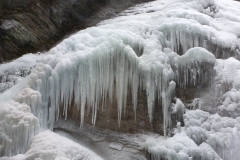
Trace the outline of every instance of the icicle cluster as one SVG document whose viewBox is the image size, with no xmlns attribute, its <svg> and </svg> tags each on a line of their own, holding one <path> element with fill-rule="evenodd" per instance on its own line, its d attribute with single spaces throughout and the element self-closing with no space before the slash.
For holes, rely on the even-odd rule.
<svg viewBox="0 0 240 160">
<path fill-rule="evenodd" d="M 120 35 L 118 34 L 114 37 L 102 42 L 98 38 L 91 40 L 97 47 L 86 49 L 91 44 L 74 44 L 72 40 L 76 41 L 85 36 L 92 39 L 91 34 L 79 34 L 67 39 L 61 44 L 49 52 L 50 54 L 44 57 L 40 63 L 35 67 L 27 78 L 27 85 L 16 95 L 15 100 L 20 103 L 24 103 L 30 106 L 34 115 L 38 118 L 42 129 L 48 129 L 52 130 L 54 122 L 58 119 L 60 114 L 63 114 L 67 120 L 69 107 L 76 104 L 78 110 L 81 114 L 81 126 L 84 122 L 84 117 L 86 113 L 92 113 L 92 122 L 95 126 L 98 109 L 104 107 L 106 102 L 117 98 L 118 121 L 120 126 L 122 114 L 126 106 L 127 92 L 130 88 L 132 94 L 133 106 L 135 113 L 137 109 L 137 96 L 139 91 L 146 90 L 149 118 L 151 122 L 154 106 L 156 100 L 162 103 L 164 122 L 164 135 L 167 135 L 167 131 L 171 124 L 171 100 L 174 98 L 175 82 L 170 82 L 173 78 L 186 85 L 195 82 L 194 76 L 199 74 L 201 67 L 192 68 L 190 74 L 190 78 L 181 82 L 180 75 L 177 70 L 189 70 L 192 64 L 205 62 L 211 64 L 215 62 L 215 58 L 212 54 L 201 48 L 196 48 L 189 50 L 185 55 L 179 56 L 168 48 L 161 52 L 161 43 L 156 39 L 159 35 L 156 31 L 151 37 L 148 43 L 144 44 L 134 38 L 130 39 L 129 35 Z M 178 68 L 174 73 L 171 64 Z M 143 52 L 141 57 L 136 56 Z M 112 97 L 114 93 L 117 97 Z M 62 108 L 63 113 L 59 113 Z M 85 50 L 81 51 L 82 46 Z M 183 113 L 176 112 L 178 115 Z M 180 77 L 174 76 L 176 74 Z M 93 30 L 98 31 L 98 29 Z"/>
<path fill-rule="evenodd" d="M 230 33 L 226 33 L 220 32 L 213 28 L 208 26 L 203 26 L 199 24 L 194 23 L 194 20 L 184 21 L 180 21 L 180 20 L 175 23 L 164 23 L 160 25 L 160 29 L 163 33 L 166 38 L 167 42 L 166 40 L 165 46 L 170 48 L 174 51 L 181 55 L 185 53 L 188 49 L 190 49 L 194 47 L 201 47 L 205 48 L 211 52 L 217 57 L 215 58 L 228 58 L 233 56 L 234 57 L 238 58 L 240 57 L 239 50 L 239 46 L 237 42 L 237 36 Z M 226 43 L 226 41 L 224 41 L 225 37 L 226 36 L 231 37 L 230 42 Z"/>
<path fill-rule="evenodd" d="M 23 102 L 31 106 L 34 114 L 39 118 L 42 128 L 47 128 L 52 129 L 54 123 L 59 117 L 61 106 L 63 109 L 63 115 L 67 118 L 68 110 L 72 103 L 76 104 L 79 112 L 81 113 L 81 125 L 83 125 L 85 113 L 92 112 L 92 123 L 95 124 L 98 111 L 100 107 L 104 107 L 107 100 L 113 101 L 112 95 L 115 91 L 117 99 L 118 119 L 120 125 L 122 112 L 125 110 L 128 89 L 130 88 L 132 93 L 133 105 L 134 110 L 136 111 L 137 101 L 137 95 L 138 91 L 145 90 L 147 95 L 147 102 L 150 121 L 152 120 L 152 114 L 154 106 L 156 100 L 162 101 L 164 115 L 165 135 L 167 129 L 171 123 L 170 112 L 171 114 L 171 100 L 176 84 L 173 82 L 169 83 L 174 77 L 174 73 L 171 67 L 168 56 L 163 59 L 159 57 L 169 55 L 160 51 L 155 53 L 155 50 L 151 51 L 146 44 L 143 48 L 145 53 L 139 59 L 133 49 L 127 45 L 123 44 L 121 39 L 112 39 L 102 43 L 92 50 L 86 55 L 82 53 L 75 55 L 76 54 L 66 56 L 62 54 L 62 58 L 56 61 L 55 56 L 51 55 L 45 57 L 35 68 L 29 76 L 28 86 L 34 90 L 26 88 L 15 98 L 19 102 Z M 200 48 L 191 49 L 185 56 L 176 56 L 173 61 L 177 61 L 186 58 L 185 62 L 178 63 L 178 68 L 189 70 L 188 66 L 197 62 L 203 62 L 214 63 L 215 59 L 212 54 Z M 183 83 L 186 85 L 195 80 L 193 74 L 201 73 L 200 71 L 201 67 L 192 68 L 191 77 Z M 200 54 L 205 60 L 197 58 Z M 139 49 L 135 51 L 141 51 L 142 48 Z M 191 58 L 196 60 L 191 62 Z"/>
<path fill-rule="evenodd" d="M 154 102 L 156 98 L 156 92 L 160 95 L 164 88 L 168 83 L 173 72 L 164 71 L 164 67 L 158 67 L 152 72 L 140 67 L 139 61 L 133 49 L 120 43 L 116 40 L 112 39 L 112 40 L 94 49 L 90 55 L 75 57 L 68 57 L 60 60 L 53 68 L 47 64 L 40 64 L 35 68 L 30 75 L 29 85 L 40 92 L 42 96 L 42 108 L 49 108 L 49 110 L 42 111 L 44 116 L 45 117 L 38 117 L 48 124 L 42 124 L 45 126 L 53 127 L 54 121 L 58 119 L 60 112 L 60 105 L 63 104 L 63 113 L 67 119 L 67 115 L 68 107 L 70 107 L 73 99 L 78 108 L 81 113 L 81 123 L 83 125 L 86 105 L 87 107 L 88 105 L 87 112 L 92 112 L 92 123 L 95 125 L 97 113 L 101 104 L 103 107 L 107 99 L 108 100 L 113 101 L 112 93 L 116 91 L 119 124 L 120 122 L 122 113 L 126 106 L 127 91 L 130 87 L 132 91 L 133 107 L 136 111 L 137 101 L 137 92 L 140 90 L 146 90 L 148 99 L 148 105 L 150 120 L 152 119 L 152 113 Z M 49 55 L 47 63 L 53 59 Z M 17 97 L 18 101 L 24 97 Z"/>
</svg>

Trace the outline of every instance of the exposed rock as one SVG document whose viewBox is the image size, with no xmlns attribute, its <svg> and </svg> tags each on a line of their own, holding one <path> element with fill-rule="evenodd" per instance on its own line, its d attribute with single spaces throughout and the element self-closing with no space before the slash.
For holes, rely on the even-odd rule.
<svg viewBox="0 0 240 160">
<path fill-rule="evenodd" d="M 63 122 L 61 121 L 56 123 L 55 127 L 54 132 L 70 139 L 90 149 L 106 160 L 133 160 L 131 159 L 138 160 L 147 160 L 143 146 L 143 142 L 145 142 L 146 138 L 150 136 L 159 136 L 156 134 L 151 133 L 133 134 L 126 134 L 103 129 L 86 124 L 81 128 L 72 126 L 72 122 Z"/>
</svg>

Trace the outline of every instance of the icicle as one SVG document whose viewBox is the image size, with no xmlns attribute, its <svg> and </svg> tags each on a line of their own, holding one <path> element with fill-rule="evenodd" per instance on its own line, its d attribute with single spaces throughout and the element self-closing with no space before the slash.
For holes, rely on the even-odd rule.
<svg viewBox="0 0 240 160">
<path fill-rule="evenodd" d="M 167 86 L 165 91 L 163 91 L 162 96 L 162 100 L 163 112 L 164 120 L 163 118 L 164 122 L 164 136 L 167 136 L 168 133 L 167 130 L 171 125 L 171 111 L 170 113 L 171 105 L 171 101 L 174 95 L 173 93 L 175 92 L 176 83 L 173 81 L 170 82 L 170 83 L 165 86 Z"/>
</svg>

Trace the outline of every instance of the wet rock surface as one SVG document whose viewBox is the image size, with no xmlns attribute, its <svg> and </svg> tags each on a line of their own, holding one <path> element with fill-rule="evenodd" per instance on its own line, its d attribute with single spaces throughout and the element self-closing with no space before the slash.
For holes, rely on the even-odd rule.
<svg viewBox="0 0 240 160">
<path fill-rule="evenodd" d="M 130 0 L 126 1 L 108 0 L 72 0 L 68 1 L 62 0 L 24 0 L 18 1 L 14 0 L 8 1 L 4 0 L 0 2 L 0 62 L 5 62 L 17 58 L 26 53 L 45 51 L 51 48 L 66 36 L 79 30 L 95 25 L 103 20 L 116 16 L 120 12 L 129 7 L 133 6 L 135 4 L 149 1 L 151 0 Z"/>
<path fill-rule="evenodd" d="M 148 136 L 152 135 L 158 137 L 159 135 L 151 133 L 146 132 L 139 134 L 126 134 L 91 126 L 86 124 L 84 127 L 80 128 L 74 125 L 74 123 L 70 121 L 60 121 L 55 124 L 54 132 L 58 134 L 68 138 L 88 148 L 89 148 L 104 159 L 109 160 L 123 160 L 121 159 L 130 160 L 147 160 L 143 144 Z"/>
<path fill-rule="evenodd" d="M 95 126 L 96 126 L 103 129 L 108 129 L 114 131 L 126 133 L 141 133 L 145 131 L 149 131 L 158 133 L 163 134 L 163 117 L 161 105 L 156 104 L 155 110 L 152 123 L 150 123 L 150 121 L 148 113 L 147 100 L 146 93 L 144 92 L 139 92 L 138 95 L 138 104 L 136 114 L 136 120 L 135 117 L 135 113 L 133 108 L 131 91 L 129 89 L 127 99 L 127 107 L 126 105 L 125 112 L 123 108 L 120 125 L 118 122 L 118 115 L 117 100 L 115 97 L 111 103 L 108 99 L 108 102 L 104 105 L 98 105 L 103 107 L 101 108 L 100 106 L 97 112 L 97 117 Z M 71 105 L 73 106 L 69 107 L 68 114 L 68 120 L 73 121 L 76 126 L 80 126 L 80 116 L 81 118 L 80 112 L 75 105 Z M 92 113 L 86 109 L 85 113 L 84 122 L 86 124 L 92 124 Z M 60 116 L 60 119 L 64 119 L 64 116 Z"/>
</svg>

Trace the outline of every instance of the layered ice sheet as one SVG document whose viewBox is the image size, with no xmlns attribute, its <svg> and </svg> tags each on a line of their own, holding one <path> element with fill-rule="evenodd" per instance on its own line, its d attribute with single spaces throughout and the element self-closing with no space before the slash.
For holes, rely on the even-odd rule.
<svg viewBox="0 0 240 160">
<path fill-rule="evenodd" d="M 155 101 L 162 105 L 164 115 L 164 134 L 167 135 L 167 129 L 172 126 L 172 113 L 176 116 L 174 120 L 181 121 L 184 107 L 178 98 L 175 104 L 171 104 L 176 86 L 184 87 L 195 85 L 200 81 L 210 82 L 214 72 L 212 67 L 216 61 L 215 57 L 220 58 L 227 58 L 232 56 L 239 60 L 239 31 L 240 23 L 239 10 L 240 6 L 238 2 L 223 0 L 169 0 L 159 0 L 139 6 L 122 13 L 120 17 L 102 23 L 95 27 L 88 28 L 73 35 L 63 41 L 44 55 L 41 60 L 37 63 L 38 58 L 33 58 L 32 63 L 25 63 L 28 68 L 35 65 L 30 74 L 22 81 L 11 87 L 14 83 L 5 88 L 10 88 L 0 95 L 0 108 L 11 108 L 17 105 L 30 106 L 33 118 L 37 116 L 38 123 L 33 123 L 29 135 L 35 134 L 34 128 L 40 127 L 40 131 L 48 129 L 52 130 L 54 123 L 62 113 L 67 120 L 69 106 L 75 103 L 81 115 L 80 119 L 83 126 L 85 113 L 92 113 L 92 124 L 96 124 L 97 114 L 107 101 L 117 100 L 118 120 L 120 126 L 121 118 L 126 106 L 128 89 L 132 92 L 133 110 L 137 113 L 137 92 L 146 91 L 147 105 L 150 121 L 152 121 Z M 182 152 L 171 150 L 176 156 L 183 159 L 201 152 L 206 146 L 212 151 L 209 155 L 201 154 L 200 158 L 217 157 L 215 151 L 219 154 L 224 152 L 217 152 L 212 143 L 206 142 L 199 146 L 194 140 L 189 139 L 189 143 L 179 147 Z M 28 136 L 29 140 L 24 141 L 22 151 L 11 151 L 11 149 L 0 148 L 1 155 L 10 155 L 24 152 L 28 147 L 31 136 Z M 5 137 L 10 137 L 16 133 L 12 131 L 15 125 L 10 125 Z M 18 139 L 8 143 L 10 148 L 18 148 Z M 161 153 L 168 155 L 168 151 L 160 152 L 153 150 L 154 156 L 161 157 Z M 190 153 L 184 148 L 196 146 L 196 150 Z M 187 138 L 188 132 L 176 134 L 175 138 L 179 136 Z M 9 114 L 13 110 L 6 110 L 7 114 L 1 110 L 0 116 Z M 238 103 L 237 98 L 231 95 L 231 102 Z M 233 111 L 235 106 L 223 106 L 229 110 Z M 20 132 L 19 137 L 26 137 L 25 132 Z M 5 77 L 5 69 L 0 73 Z M 226 62 L 217 61 L 219 65 Z M 60 106 L 63 111 L 60 113 Z M 233 94 L 229 93 L 225 97 Z M 4 142 L 8 138 L 3 138 Z M 218 76 L 222 74 L 218 72 Z"/>
</svg>

